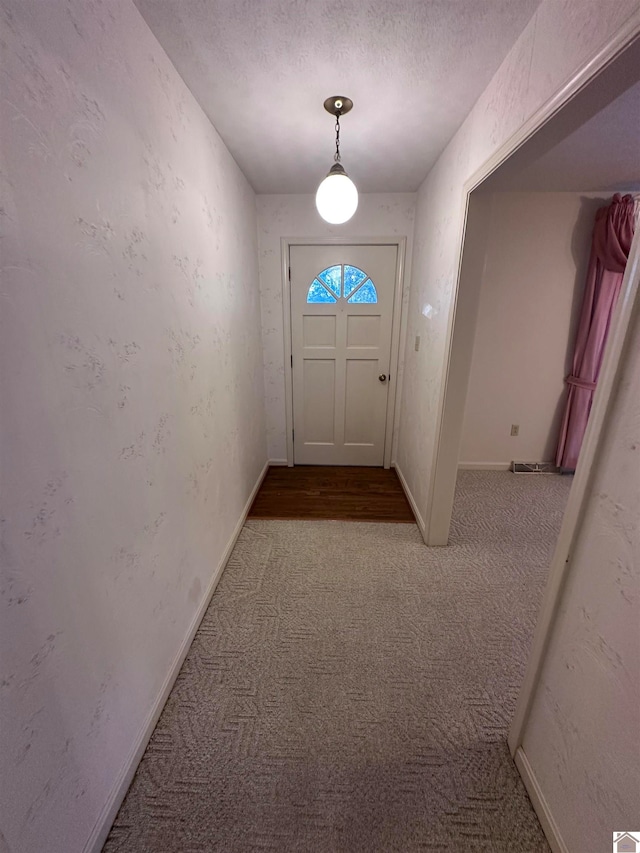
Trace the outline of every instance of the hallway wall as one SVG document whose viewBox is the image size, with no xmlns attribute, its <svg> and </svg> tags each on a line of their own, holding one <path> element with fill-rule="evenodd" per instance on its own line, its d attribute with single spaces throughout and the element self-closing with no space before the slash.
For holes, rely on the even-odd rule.
<svg viewBox="0 0 640 853">
<path fill-rule="evenodd" d="M 640 646 L 640 461 L 640 313 L 637 305 L 628 350 L 622 361 L 622 380 L 603 434 L 603 450 L 597 461 L 583 520 L 572 549 L 569 574 L 523 739 L 523 748 L 568 851 L 608 850 L 613 830 L 630 829 L 640 811 L 640 669 L 638 653 Z"/>
<path fill-rule="evenodd" d="M 638 0 L 602 3 L 598 0 L 544 0 L 486 89 L 421 186 L 417 201 L 411 288 L 408 313 L 402 401 L 397 458 L 417 505 L 429 520 L 433 508 L 429 504 L 434 472 L 434 459 L 443 397 L 449 328 L 453 310 L 453 300 L 462 235 L 464 210 L 463 185 L 565 82 L 577 70 L 585 66 L 632 15 L 638 16 Z M 420 352 L 415 352 L 413 347 L 416 334 L 421 336 Z"/>
<path fill-rule="evenodd" d="M 253 191 L 130 0 L 45 2 L 41 0 L 3 0 L 2 194 L 3 280 L 0 295 L 2 532 L 0 727 L 0 849 L 19 853 L 74 853 L 82 850 L 129 765 L 158 699 L 266 460 L 255 197 Z"/>
<path fill-rule="evenodd" d="M 595 211 L 611 197 L 603 193 L 600 199 L 569 192 L 502 192 L 494 194 L 465 412 L 460 454 L 460 467 L 508 467 L 511 461 L 554 461 L 566 389 L 564 379 L 571 369 L 573 347 L 588 265 Z M 519 436 L 510 436 L 511 423 L 519 424 Z"/>
<path fill-rule="evenodd" d="M 403 299 L 405 308 L 408 301 L 410 283 L 415 195 L 410 193 L 392 194 L 360 194 L 358 211 L 348 223 L 338 226 L 332 226 L 322 220 L 315 208 L 315 195 L 261 195 L 257 196 L 259 241 L 260 279 L 262 312 L 268 453 L 271 460 L 286 461 L 286 432 L 284 339 L 282 293 L 282 266 L 280 241 L 282 237 L 324 238 L 331 237 L 348 240 L 360 237 L 407 237 L 407 247 Z M 399 369 L 397 387 L 401 387 L 404 346 L 404 324 L 401 331 Z M 397 405 L 395 430 L 397 431 L 400 407 Z"/>
</svg>

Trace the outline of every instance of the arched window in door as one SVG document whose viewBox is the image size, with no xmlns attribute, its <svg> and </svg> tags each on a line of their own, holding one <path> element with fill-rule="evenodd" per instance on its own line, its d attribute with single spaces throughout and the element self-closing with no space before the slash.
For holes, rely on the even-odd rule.
<svg viewBox="0 0 640 853">
<path fill-rule="evenodd" d="M 335 303 L 342 299 L 346 299 L 349 304 L 374 304 L 378 302 L 376 287 L 365 271 L 348 264 L 338 264 L 322 270 L 310 285 L 307 296 L 307 304 Z"/>
</svg>

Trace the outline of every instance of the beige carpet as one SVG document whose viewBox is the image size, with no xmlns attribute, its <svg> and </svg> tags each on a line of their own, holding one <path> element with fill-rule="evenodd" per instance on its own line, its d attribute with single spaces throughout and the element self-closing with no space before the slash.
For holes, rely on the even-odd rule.
<svg viewBox="0 0 640 853">
<path fill-rule="evenodd" d="M 184 853 L 264 851 L 475 851 L 548 851 L 545 839 L 506 747 L 506 734 L 524 669 L 550 556 L 571 481 L 554 475 L 462 472 L 457 492 L 452 546 L 445 549 L 425 549 L 415 526 L 349 522 L 252 521 L 245 526 L 106 844 L 105 851 Z"/>
</svg>

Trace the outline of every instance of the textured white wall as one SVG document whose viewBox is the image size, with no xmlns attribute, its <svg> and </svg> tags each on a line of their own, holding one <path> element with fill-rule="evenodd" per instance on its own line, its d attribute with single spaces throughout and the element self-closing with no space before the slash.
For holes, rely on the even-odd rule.
<svg viewBox="0 0 640 853">
<path fill-rule="evenodd" d="M 433 460 L 445 362 L 447 330 L 452 303 L 462 231 L 463 185 L 501 145 L 579 69 L 583 67 L 638 8 L 638 0 L 620 0 L 616 3 L 599 0 L 544 0 L 467 118 L 421 186 L 417 201 L 411 288 L 408 314 L 402 402 L 397 458 L 417 505 L 429 515 L 428 498 L 433 469 Z M 413 348 L 414 336 L 421 335 L 421 349 L 417 354 Z M 423 311 L 424 306 L 432 306 L 426 317 Z"/>
<path fill-rule="evenodd" d="M 622 383 L 603 439 L 603 452 L 597 463 L 584 520 L 572 554 L 569 577 L 522 745 L 569 851 L 608 851 L 613 830 L 631 829 L 640 812 L 640 418 L 640 317 L 637 311 L 631 347 L 624 360 Z"/>
<path fill-rule="evenodd" d="M 321 238 L 331 237 L 349 240 L 359 237 L 407 237 L 407 253 L 404 280 L 403 306 L 408 302 L 415 202 L 415 195 L 410 193 L 396 194 L 364 194 L 360 196 L 358 210 L 352 219 L 343 226 L 330 226 L 316 212 L 314 195 L 262 195 L 257 197 L 261 294 L 266 401 L 267 433 L 269 458 L 273 460 L 286 460 L 286 433 L 284 339 L 282 295 L 282 268 L 280 239 L 284 237 Z M 398 387 L 401 387 L 404 342 L 401 336 Z M 399 405 L 396 412 L 396 424 L 399 417 Z"/>
<path fill-rule="evenodd" d="M 153 705 L 266 459 L 255 195 L 130 0 L 59 0 L 3 0 L 2 192 L 1 380 L 2 422 L 2 533 L 0 726 L 1 848 L 17 853 L 71 853 L 82 850 Z"/>
<path fill-rule="evenodd" d="M 486 252 L 460 454 L 461 464 L 507 464 L 512 460 L 535 461 L 554 460 L 562 409 L 566 394 L 564 378 L 570 370 L 574 339 L 588 264 L 595 210 L 607 200 L 587 197 L 577 193 L 497 193 L 494 198 Z M 518 437 L 509 436 L 512 422 L 520 425 Z"/>
</svg>

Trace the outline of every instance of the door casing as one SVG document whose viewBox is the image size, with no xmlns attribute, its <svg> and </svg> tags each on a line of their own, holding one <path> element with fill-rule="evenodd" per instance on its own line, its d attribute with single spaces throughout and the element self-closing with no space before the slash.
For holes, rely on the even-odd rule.
<svg viewBox="0 0 640 853">
<path fill-rule="evenodd" d="M 640 310 L 640 232 L 635 233 L 618 304 L 611 328 L 585 438 L 549 571 L 544 597 L 539 611 L 531 650 L 508 736 L 509 748 L 552 850 L 567 851 L 556 821 L 525 752 L 524 737 L 560 610 L 562 596 L 573 570 L 571 553 L 583 522 L 593 474 L 602 452 L 602 436 L 620 380 L 622 355 L 627 346 L 629 329 L 634 313 Z M 429 489 L 423 538 L 427 546 L 447 545 L 452 512 L 464 402 L 468 380 L 467 369 L 473 345 L 473 336 L 465 338 L 453 351 L 456 321 L 464 314 L 463 320 L 473 332 L 475 325 L 473 302 L 476 294 L 467 294 L 468 303 L 459 287 L 471 193 L 503 163 L 631 46 L 640 42 L 640 9 L 631 16 L 587 64 L 579 68 L 547 102 L 522 125 L 464 184 L 461 200 L 464 207 L 452 304 L 446 338 L 447 346 L 437 418 L 437 431 Z"/>
<path fill-rule="evenodd" d="M 392 237 L 306 238 L 281 237 L 282 288 L 285 370 L 285 398 L 287 465 L 292 468 L 294 463 L 293 440 L 293 389 L 291 363 L 292 359 L 291 296 L 289 275 L 291 246 L 360 245 L 391 245 L 397 247 L 397 257 L 394 294 L 390 365 L 391 384 L 387 407 L 384 458 L 384 467 L 389 469 L 395 456 L 394 425 L 401 391 L 398 374 L 399 354 L 404 318 L 402 313 L 403 303 L 402 299 L 406 249 L 406 237 Z"/>
</svg>

